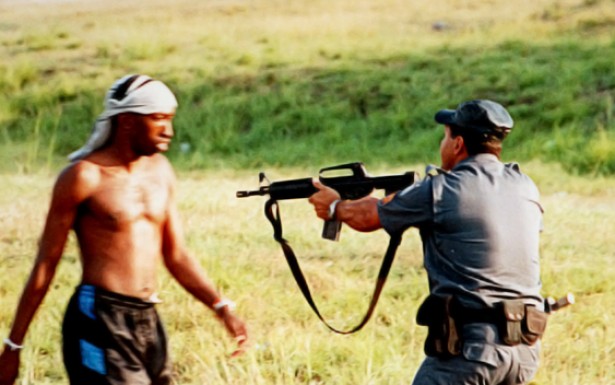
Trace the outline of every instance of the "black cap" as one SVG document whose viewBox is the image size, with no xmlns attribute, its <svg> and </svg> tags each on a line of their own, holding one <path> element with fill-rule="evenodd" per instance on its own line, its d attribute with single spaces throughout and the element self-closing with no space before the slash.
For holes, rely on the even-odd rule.
<svg viewBox="0 0 615 385">
<path fill-rule="evenodd" d="M 468 129 L 484 135 L 494 134 L 500 136 L 507 134 L 512 129 L 514 121 L 506 109 L 501 105 L 495 102 L 488 100 L 472 100 L 460 104 L 455 111 L 446 109 L 438 111 L 435 116 L 435 121 L 441 124 L 452 125 L 464 129 Z"/>
</svg>

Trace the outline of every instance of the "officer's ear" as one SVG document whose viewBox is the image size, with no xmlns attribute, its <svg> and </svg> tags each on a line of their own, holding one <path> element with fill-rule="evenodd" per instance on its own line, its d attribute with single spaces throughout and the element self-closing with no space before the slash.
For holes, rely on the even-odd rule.
<svg viewBox="0 0 615 385">
<path fill-rule="evenodd" d="M 454 144 L 453 148 L 454 152 L 456 155 L 460 155 L 465 152 L 467 153 L 466 144 L 465 146 L 465 141 L 462 135 L 458 135 L 453 138 Z"/>
</svg>

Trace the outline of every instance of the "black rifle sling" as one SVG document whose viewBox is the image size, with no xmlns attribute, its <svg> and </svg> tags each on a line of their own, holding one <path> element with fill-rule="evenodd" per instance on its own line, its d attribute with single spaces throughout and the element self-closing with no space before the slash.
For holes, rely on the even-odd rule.
<svg viewBox="0 0 615 385">
<path fill-rule="evenodd" d="M 382 263 L 369 307 L 363 319 L 357 326 L 345 331 L 339 330 L 331 326 L 321 315 L 313 299 L 307 282 L 301 270 L 295 254 L 287 240 L 283 238 L 283 233 L 281 219 L 279 210 L 279 206 L 276 200 L 270 199 L 265 203 L 265 214 L 267 218 L 271 223 L 274 230 L 274 239 L 280 244 L 292 273 L 307 302 L 322 322 L 331 330 L 340 334 L 351 334 L 361 329 L 369 320 L 373 313 L 385 283 L 397 249 L 401 241 L 401 234 L 392 235 Z"/>
</svg>

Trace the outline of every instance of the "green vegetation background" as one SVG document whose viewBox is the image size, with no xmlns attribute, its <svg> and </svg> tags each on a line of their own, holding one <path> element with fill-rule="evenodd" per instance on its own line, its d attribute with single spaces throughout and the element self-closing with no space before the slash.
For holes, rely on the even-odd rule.
<svg viewBox="0 0 615 385">
<path fill-rule="evenodd" d="M 0 18 L 0 155 L 2 171 L 21 171 L 58 167 L 64 156 L 84 144 L 95 116 L 101 112 L 104 92 L 114 80 L 128 73 L 146 73 L 166 81 L 178 95 L 180 106 L 176 120 L 177 138 L 169 156 L 181 169 L 252 168 L 267 166 L 321 166 L 339 162 L 360 160 L 371 166 L 437 162 L 437 144 L 441 134 L 432 120 L 438 108 L 454 108 L 460 101 L 487 97 L 508 106 L 517 123 L 503 153 L 506 160 L 558 162 L 570 173 L 592 174 L 615 174 L 615 37 L 615 1 L 607 0 L 517 2 L 512 6 L 502 1 L 467 2 L 450 0 L 421 5 L 392 1 L 338 1 L 250 2 L 182 1 L 170 5 L 154 1 L 146 11 L 135 2 L 96 4 L 92 2 L 25 2 L 22 7 L 9 8 L 10 2 L 0 3 L 6 10 Z"/>
<path fill-rule="evenodd" d="M 360 160 L 378 175 L 438 162 L 437 148 L 443 130 L 432 122 L 435 111 L 471 98 L 491 98 L 508 106 L 517 123 L 502 154 L 506 161 L 519 161 L 541 190 L 545 224 L 541 239 L 543 294 L 557 296 L 573 291 L 578 303 L 552 317 L 542 345 L 541 367 L 532 385 L 615 384 L 613 310 L 615 306 L 615 177 L 614 105 L 615 93 L 615 0 L 175 0 L 0 0 L 0 278 L 0 333 L 7 334 L 16 304 L 31 267 L 56 173 L 66 165 L 66 155 L 84 144 L 96 116 L 101 112 L 104 92 L 114 80 L 128 73 L 146 73 L 166 81 L 178 95 L 177 136 L 169 156 L 179 171 L 178 202 L 185 226 L 186 242 L 222 293 L 237 301 L 239 314 L 249 321 L 253 346 L 237 361 L 227 358 L 234 345 L 216 319 L 163 271 L 160 278 L 161 312 L 169 333 L 177 384 L 290 385 L 390 385 L 407 384 L 423 358 L 424 329 L 415 324 L 416 311 L 427 292 L 419 235 L 407 230 L 373 320 L 361 332 L 349 337 L 336 336 L 319 323 L 301 296 L 261 211 L 264 198 L 235 199 L 235 190 L 256 187 L 256 170 L 266 170 L 273 180 L 302 177 L 333 163 Z M 363 234 L 344 229 L 338 244 L 319 239 L 322 224 L 307 202 L 283 202 L 285 234 L 294 246 L 321 312 L 339 328 L 354 325 L 367 305 L 388 237 L 382 232 Z M 62 314 L 80 274 L 78 244 L 71 236 L 51 288 L 26 337 L 19 384 L 53 384 L 66 383 L 59 342 Z"/>
</svg>

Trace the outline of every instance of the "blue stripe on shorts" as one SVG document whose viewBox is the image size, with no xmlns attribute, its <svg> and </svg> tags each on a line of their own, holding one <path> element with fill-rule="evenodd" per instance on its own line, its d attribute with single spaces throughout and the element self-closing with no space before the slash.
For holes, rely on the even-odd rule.
<svg viewBox="0 0 615 385">
<path fill-rule="evenodd" d="M 84 366 L 102 375 L 107 375 L 105 356 L 104 351 L 100 348 L 82 339 L 81 338 L 80 344 L 82 363 Z"/>
<path fill-rule="evenodd" d="M 97 319 L 94 311 L 95 305 L 95 287 L 90 285 L 84 285 L 79 288 L 78 299 L 79 308 L 81 312 L 87 316 L 92 319 Z"/>
</svg>

